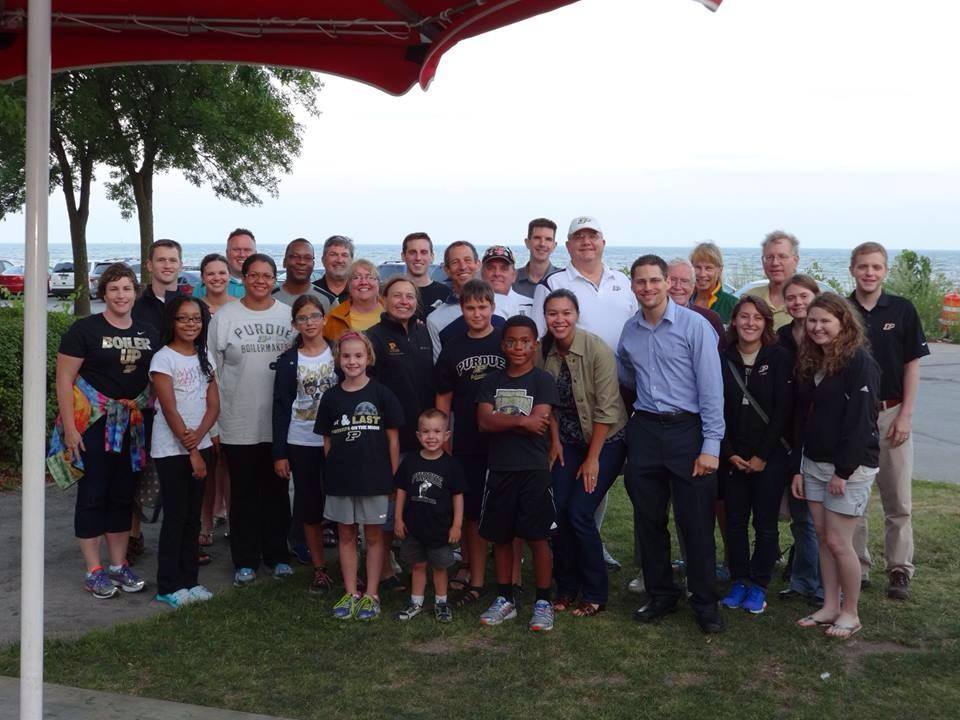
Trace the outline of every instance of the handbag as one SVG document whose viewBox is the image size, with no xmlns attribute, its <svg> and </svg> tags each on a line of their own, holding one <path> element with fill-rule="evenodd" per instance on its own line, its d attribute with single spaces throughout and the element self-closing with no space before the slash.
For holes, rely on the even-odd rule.
<svg viewBox="0 0 960 720">
<path fill-rule="evenodd" d="M 156 523 L 162 509 L 162 499 L 161 486 L 153 458 L 148 458 L 143 470 L 138 474 L 137 487 L 134 499 L 134 505 L 143 523 Z"/>
<path fill-rule="evenodd" d="M 740 375 L 736 366 L 730 358 L 725 358 L 728 366 L 739 388 L 742 392 L 744 397 L 765 424 L 769 425 L 769 417 L 748 390 L 745 381 Z M 789 443 L 781 436 L 779 440 L 789 456 L 793 452 Z"/>
</svg>

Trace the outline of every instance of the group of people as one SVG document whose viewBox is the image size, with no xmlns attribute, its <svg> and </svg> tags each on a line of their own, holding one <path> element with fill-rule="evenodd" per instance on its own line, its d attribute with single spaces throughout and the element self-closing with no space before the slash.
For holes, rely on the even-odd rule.
<svg viewBox="0 0 960 720">
<path fill-rule="evenodd" d="M 409 234 L 400 248 L 407 272 L 381 281 L 374 263 L 355 258 L 351 239 L 333 235 L 322 245 L 323 278 L 313 282 L 314 246 L 303 237 L 288 243 L 283 260 L 285 280 L 246 228 L 230 233 L 225 254 L 204 257 L 196 298 L 175 291 L 182 250 L 173 240 L 157 240 L 150 249 L 151 284 L 139 294 L 136 276 L 120 263 L 99 278 L 106 311 L 76 321 L 63 338 L 57 360 L 58 419 L 50 449 L 51 462 L 69 463 L 79 477 L 75 529 L 87 568 L 84 588 L 100 599 L 145 588 L 128 563 L 135 484 L 151 457 L 160 480 L 164 514 L 158 550 L 157 600 L 178 607 L 213 597 L 197 576 L 219 495 L 228 503 L 234 585 L 247 587 L 264 567 L 275 579 L 291 576 L 290 543 L 300 538 L 315 569 L 309 591 L 322 594 L 337 585 L 325 563 L 324 542 L 336 543 L 343 594 L 331 609 L 335 618 L 369 620 L 379 616 L 381 587 L 404 587 L 392 550 L 410 570 L 410 599 L 396 620 L 410 621 L 423 611 L 430 570 L 436 620 L 451 622 L 454 610 L 489 601 L 480 623 L 494 626 L 517 617 L 523 542 L 530 547 L 535 587 L 529 629 L 549 632 L 559 612 L 591 618 L 607 606 L 609 557 L 600 535 L 608 491 L 621 474 L 634 511 L 635 560 L 641 571 L 628 587 L 649 597 L 633 618 L 646 624 L 675 610 L 682 595 L 671 559 L 670 510 L 674 515 L 688 600 L 703 633 L 723 631 L 722 607 L 762 614 L 779 551 L 780 506 L 788 507 L 793 538 L 789 585 L 779 596 L 804 598 L 819 607 L 796 623 L 844 639 L 862 629 L 857 602 L 870 570 L 865 515 L 873 483 L 878 485 L 886 519 L 886 596 L 907 600 L 914 570 L 910 499 L 912 465 L 911 420 L 917 393 L 919 359 L 929 351 L 916 312 L 909 301 L 883 292 L 889 258 L 883 246 L 867 241 L 851 251 L 850 270 L 857 288 L 845 299 L 798 271 L 799 244 L 790 233 L 772 232 L 761 243 L 766 281 L 737 298 L 724 289 L 722 252 L 712 243 L 700 243 L 687 258 L 638 257 L 627 275 L 602 260 L 606 239 L 596 218 L 576 217 L 567 232 L 568 267 L 553 266 L 557 224 L 543 217 L 530 221 L 525 241 L 531 259 L 520 269 L 509 246 L 494 245 L 480 255 L 469 241 L 452 241 L 442 255 L 448 284 L 430 279 L 434 245 L 426 233 Z M 714 529 L 719 521 L 730 579 L 728 592 L 719 593 Z M 485 583 L 492 544 L 495 588 Z M 106 539 L 108 565 L 101 565 L 101 537 Z M 230 490 L 212 480 L 223 472 Z"/>
</svg>

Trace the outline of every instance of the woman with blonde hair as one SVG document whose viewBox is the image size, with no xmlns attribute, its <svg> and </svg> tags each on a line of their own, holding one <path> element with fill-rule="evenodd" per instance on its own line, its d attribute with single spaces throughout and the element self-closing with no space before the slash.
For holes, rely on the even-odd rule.
<svg viewBox="0 0 960 720">
<path fill-rule="evenodd" d="M 724 324 L 728 324 L 731 319 L 733 308 L 737 302 L 737 297 L 723 290 L 722 278 L 723 262 L 722 254 L 718 246 L 711 242 L 704 242 L 697 245 L 691 253 L 690 260 L 694 268 L 696 290 L 691 300 L 692 305 L 712 310 L 719 315 Z"/>
<path fill-rule="evenodd" d="M 328 342 L 336 342 L 347 330 L 366 331 L 380 322 L 384 308 L 379 296 L 380 282 L 377 268 L 370 260 L 360 259 L 353 262 L 348 271 L 348 286 L 349 298 L 333 308 L 327 316 L 324 329 L 324 336 Z"/>
<path fill-rule="evenodd" d="M 860 563 L 853 546 L 853 534 L 859 518 L 865 512 L 878 466 L 879 449 L 878 420 L 879 367 L 866 348 L 865 334 L 859 313 L 845 299 L 834 293 L 824 293 L 812 301 L 807 310 L 806 334 L 800 345 L 798 364 L 800 415 L 794 447 L 803 447 L 801 462 L 799 456 L 792 482 L 793 496 L 807 500 L 819 540 L 821 573 L 824 595 L 824 607 L 798 621 L 800 627 L 809 628 L 825 626 L 828 637 L 847 639 L 862 629 L 858 611 L 860 588 Z"/>
</svg>

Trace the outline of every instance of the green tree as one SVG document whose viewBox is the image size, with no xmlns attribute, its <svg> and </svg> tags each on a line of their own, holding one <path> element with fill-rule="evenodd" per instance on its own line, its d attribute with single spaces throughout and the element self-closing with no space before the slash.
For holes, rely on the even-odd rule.
<svg viewBox="0 0 960 720">
<path fill-rule="evenodd" d="M 124 217 L 138 216 L 142 264 L 146 282 L 146 252 L 154 237 L 153 194 L 155 175 L 177 169 L 195 186 L 209 185 L 217 196 L 245 204 L 260 204 L 259 190 L 277 196 L 279 173 L 289 173 L 301 146 L 302 127 L 293 114 L 298 107 L 316 116 L 316 95 L 323 83 L 311 72 L 246 66 L 204 65 L 157 65 L 93 70 L 100 108 L 108 120 L 109 136 L 101 150 L 112 170 L 107 187 L 109 196 L 118 202 Z"/>
<path fill-rule="evenodd" d="M 938 324 L 944 296 L 950 290 L 950 284 L 947 278 L 940 273 L 934 273 L 931 259 L 912 250 L 903 250 L 893 260 L 885 286 L 887 290 L 910 300 L 915 305 L 927 337 L 940 337 L 944 333 Z"/>
</svg>

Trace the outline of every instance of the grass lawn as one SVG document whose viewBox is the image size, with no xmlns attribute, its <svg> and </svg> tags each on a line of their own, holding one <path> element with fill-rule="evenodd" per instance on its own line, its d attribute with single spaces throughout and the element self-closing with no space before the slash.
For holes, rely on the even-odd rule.
<svg viewBox="0 0 960 720">
<path fill-rule="evenodd" d="M 301 568 L 289 582 L 258 581 L 252 588 L 222 594 L 210 603 L 104 631 L 93 632 L 76 641 L 47 642 L 46 679 L 51 682 L 295 718 L 540 718 L 834 718 L 875 720 L 907 714 L 920 720 L 960 717 L 960 486 L 917 482 L 914 503 L 918 571 L 911 603 L 885 600 L 881 572 L 861 602 L 862 633 L 846 644 L 825 638 L 820 630 L 798 630 L 792 622 L 808 610 L 805 605 L 771 599 L 768 611 L 759 617 L 725 610 L 729 630 L 721 636 L 702 636 L 687 607 L 652 626 L 640 626 L 629 617 L 640 601 L 623 589 L 631 572 L 612 573 L 609 611 L 589 620 L 560 615 L 554 632 L 536 636 L 525 629 L 531 598 L 527 595 L 518 621 L 496 628 L 482 628 L 476 619 L 482 609 L 459 611 L 452 626 L 438 626 L 428 613 L 405 625 L 391 620 L 404 597 L 385 597 L 384 617 L 372 624 L 334 621 L 328 614 L 335 595 L 317 601 L 305 593 L 310 575 Z M 626 561 L 631 549 L 631 513 L 621 483 L 614 488 L 604 533 L 614 554 Z M 872 551 L 882 558 L 882 517 L 875 492 L 872 516 Z M 0 651 L 0 674 L 18 674 L 16 646 Z M 771 594 L 783 586 L 777 578 Z"/>
</svg>

